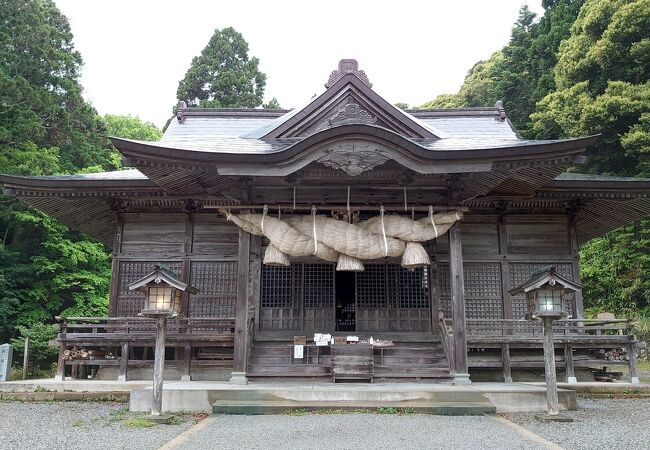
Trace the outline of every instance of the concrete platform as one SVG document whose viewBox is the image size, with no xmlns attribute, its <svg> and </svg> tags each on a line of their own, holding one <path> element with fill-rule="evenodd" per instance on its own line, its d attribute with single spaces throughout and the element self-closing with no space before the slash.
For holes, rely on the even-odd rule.
<svg viewBox="0 0 650 450">
<path fill-rule="evenodd" d="M 90 392 L 94 393 L 111 392 L 115 392 L 128 393 L 133 390 L 151 386 L 152 381 L 128 381 L 124 382 L 97 380 L 74 380 L 69 378 L 64 381 L 57 381 L 52 378 L 48 379 L 37 379 L 0 382 L 0 392 L 34 392 L 36 388 L 44 388 L 51 391 L 62 392 Z"/>
<path fill-rule="evenodd" d="M 246 385 L 236 385 L 218 382 L 166 382 L 163 393 L 163 411 L 195 411 L 237 414 L 281 413 L 293 409 L 346 409 L 365 408 L 372 409 L 380 407 L 411 408 L 417 412 L 435 414 L 483 414 L 488 412 L 546 411 L 546 395 L 543 387 L 520 384 L 488 383 L 476 383 L 460 386 L 456 385 L 413 383 L 335 384 L 322 382 L 254 383 Z M 131 411 L 147 411 L 150 407 L 152 395 L 151 388 L 147 387 L 131 391 L 130 406 Z M 575 391 L 561 389 L 559 396 L 562 409 L 576 409 L 577 404 Z"/>
</svg>

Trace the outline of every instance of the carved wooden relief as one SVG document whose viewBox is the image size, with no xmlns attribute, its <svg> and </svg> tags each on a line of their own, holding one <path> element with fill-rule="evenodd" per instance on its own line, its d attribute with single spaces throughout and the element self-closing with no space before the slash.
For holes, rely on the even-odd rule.
<svg viewBox="0 0 650 450">
<path fill-rule="evenodd" d="M 326 154 L 316 161 L 326 166 L 344 171 L 347 175 L 355 176 L 372 169 L 388 161 L 389 157 L 384 154 L 386 148 L 378 144 L 360 140 L 358 141 L 349 141 L 342 143 L 333 144 L 325 147 Z"/>
</svg>

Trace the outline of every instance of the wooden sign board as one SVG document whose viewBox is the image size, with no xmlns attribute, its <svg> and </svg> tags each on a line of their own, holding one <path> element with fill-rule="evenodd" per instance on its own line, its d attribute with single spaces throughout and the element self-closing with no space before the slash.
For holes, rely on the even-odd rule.
<svg viewBox="0 0 650 450">
<path fill-rule="evenodd" d="M 335 336 L 334 339 L 334 344 L 346 344 L 346 338 L 342 336 Z"/>
<path fill-rule="evenodd" d="M 306 345 L 306 336 L 294 336 L 293 341 L 294 345 Z"/>
</svg>

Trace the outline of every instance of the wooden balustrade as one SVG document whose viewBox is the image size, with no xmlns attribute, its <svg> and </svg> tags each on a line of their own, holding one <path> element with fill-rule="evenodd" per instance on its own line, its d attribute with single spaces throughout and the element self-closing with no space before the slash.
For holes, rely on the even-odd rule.
<svg viewBox="0 0 650 450">
<path fill-rule="evenodd" d="M 85 372 L 88 366 L 98 367 L 119 366 L 118 380 L 125 382 L 129 365 L 143 366 L 154 362 L 147 358 L 146 348 L 151 347 L 155 341 L 156 329 L 156 320 L 142 317 L 55 317 L 60 323 L 60 331 L 55 343 L 60 347 L 56 379 L 63 380 L 66 364 L 72 368 L 72 377 L 76 378 L 79 371 Z M 217 366 L 232 365 L 232 350 L 235 328 L 235 317 L 212 318 L 198 317 L 168 319 L 166 330 L 166 347 L 183 348 L 182 361 L 169 361 L 165 364 L 172 366 L 181 364 L 183 379 L 190 379 L 190 366 Z M 73 358 L 66 354 L 66 350 L 75 348 L 104 349 L 106 355 L 101 357 Z M 134 347 L 145 348 L 142 358 L 135 360 L 131 354 Z M 197 358 L 193 360 L 193 348 L 199 348 Z M 223 351 L 210 351 L 212 347 Z M 108 358 L 109 350 L 112 357 Z"/>
</svg>

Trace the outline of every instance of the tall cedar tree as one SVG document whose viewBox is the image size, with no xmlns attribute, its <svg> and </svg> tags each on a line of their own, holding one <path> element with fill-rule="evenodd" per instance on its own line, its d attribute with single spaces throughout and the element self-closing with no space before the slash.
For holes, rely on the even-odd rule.
<svg viewBox="0 0 650 450">
<path fill-rule="evenodd" d="M 457 94 L 444 94 L 423 105 L 423 108 L 489 106 L 494 105 L 497 100 L 502 100 L 510 119 L 524 137 L 532 136 L 530 114 L 534 112 L 536 102 L 554 89 L 554 69 L 557 51 L 562 40 L 569 35 L 570 28 L 577 16 L 583 0 L 544 0 L 543 4 L 545 12 L 538 22 L 534 22 L 535 16 L 526 5 L 521 8 L 518 19 L 512 29 L 509 44 L 486 60 L 477 62 L 470 70 Z"/>
<path fill-rule="evenodd" d="M 141 123 L 138 119 L 107 116 L 108 129 L 96 112 L 83 98 L 79 79 L 82 62 L 80 54 L 74 49 L 73 38 L 68 21 L 50 0 L 6 0 L 0 9 L 0 150 L 0 172 L 25 175 L 47 175 L 115 169 L 119 167 L 118 154 L 107 138 L 106 134 L 134 134 L 143 139 L 160 136 L 149 125 Z M 108 289 L 110 274 L 110 254 L 104 245 L 73 231 L 47 215 L 29 208 L 12 198 L 0 196 L 0 343 L 17 335 L 19 327 L 27 334 L 35 324 L 52 323 L 55 315 L 103 315 L 107 313 Z"/>
<path fill-rule="evenodd" d="M 213 107 L 252 108 L 262 105 L 267 76 L 258 69 L 259 60 L 248 56 L 248 44 L 240 33 L 230 27 L 222 30 L 216 29 L 208 44 L 198 57 L 193 58 L 191 65 L 183 79 L 178 83 L 177 98 L 184 101 L 190 106 Z"/>
</svg>

